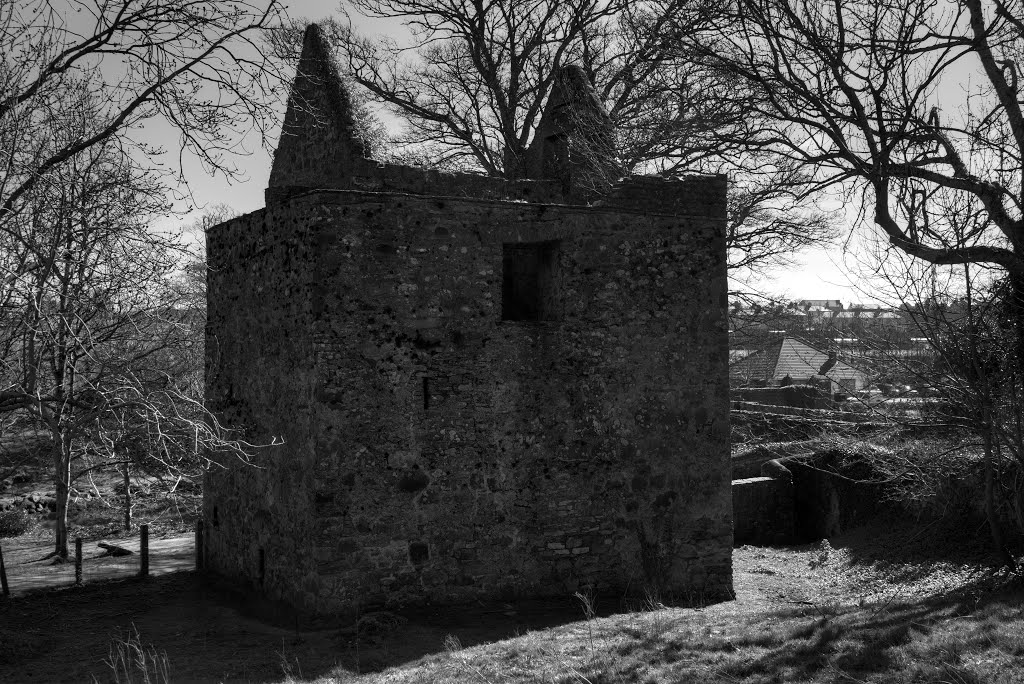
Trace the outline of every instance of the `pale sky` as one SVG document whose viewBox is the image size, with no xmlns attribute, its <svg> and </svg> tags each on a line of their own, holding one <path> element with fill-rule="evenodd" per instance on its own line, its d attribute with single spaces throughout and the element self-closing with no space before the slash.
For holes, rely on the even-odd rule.
<svg viewBox="0 0 1024 684">
<path fill-rule="evenodd" d="M 186 171 L 197 210 L 190 212 L 184 219 L 177 217 L 159 222 L 169 228 L 187 225 L 195 221 L 201 213 L 201 208 L 224 203 L 242 214 L 264 207 L 264 191 L 270 174 L 271 158 L 254 137 L 244 142 L 251 153 L 247 156 L 238 158 L 235 163 L 245 171 L 245 182 L 228 183 L 223 177 L 210 177 L 195 163 L 186 163 Z M 842 267 L 844 258 L 842 245 L 826 250 L 808 250 L 795 258 L 793 266 L 779 271 L 770 279 L 765 278 L 756 282 L 756 288 L 762 292 L 794 299 L 840 299 L 846 302 L 868 302 L 871 297 L 851 286 L 851 280 Z M 313 0 L 292 0 L 287 3 L 289 16 L 317 19 L 338 14 L 336 3 Z M 368 35 L 390 34 L 398 39 L 408 35 L 397 21 L 368 21 L 354 13 L 353 20 Z M 161 133 L 167 135 L 165 146 L 176 154 L 177 143 L 170 131 Z M 165 127 L 152 123 L 151 128 L 158 130 Z"/>
</svg>

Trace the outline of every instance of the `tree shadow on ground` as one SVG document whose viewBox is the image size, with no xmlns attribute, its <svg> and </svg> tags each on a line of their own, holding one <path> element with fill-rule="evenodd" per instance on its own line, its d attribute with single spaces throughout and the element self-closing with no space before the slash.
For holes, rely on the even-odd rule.
<svg viewBox="0 0 1024 684">
<path fill-rule="evenodd" d="M 1018 578 L 1011 587 L 982 596 L 969 591 L 905 604 L 839 608 L 818 607 L 762 612 L 734 620 L 727 629 L 712 631 L 682 615 L 654 632 L 637 630 L 580 672 L 591 684 L 686 680 L 772 684 L 796 681 L 823 682 L 887 681 L 968 684 L 995 681 L 1024 682 L 1024 645 L 1018 633 L 1024 618 L 1024 587 Z M 965 656 L 974 654 L 973 661 L 1002 666 L 1001 679 L 991 679 L 965 665 Z M 1018 673 L 1018 678 L 1005 678 L 1006 671 Z M 652 670 L 659 676 L 648 679 Z"/>
<path fill-rule="evenodd" d="M 861 564 L 879 563 L 914 566 L 937 562 L 959 565 L 990 565 L 999 563 L 999 559 L 993 547 L 986 520 L 955 518 L 936 519 L 922 524 L 911 522 L 898 522 L 890 515 L 880 517 L 830 540 L 832 547 L 847 549 L 853 562 Z M 1018 539 L 1013 540 L 1016 551 L 1024 551 Z"/>
<path fill-rule="evenodd" d="M 571 599 L 362 614 L 357 624 L 303 625 L 282 612 L 271 623 L 257 616 L 274 607 L 256 605 L 248 596 L 226 591 L 192 573 L 178 573 L 157 578 L 108 582 L 23 596 L 0 603 L 0 681 L 24 682 L 107 681 L 112 673 L 102 660 L 108 657 L 112 639 L 137 629 L 142 644 L 167 654 L 172 681 L 207 682 L 266 682 L 368 673 L 412 663 L 445 652 L 447 642 L 469 647 L 563 625 L 579 635 L 586 630 L 581 606 Z M 920 663 L 905 681 L 978 681 L 963 677 L 953 678 L 934 668 L 959 668 L 958 653 L 995 648 L 1008 657 L 1024 659 L 1024 645 L 1017 634 L 1005 635 L 1003 627 L 1024 624 L 1024 589 L 1019 584 L 993 592 L 975 586 L 957 594 L 910 603 L 845 608 L 814 606 L 772 611 L 753 604 L 721 603 L 702 611 L 671 609 L 613 617 L 597 622 L 601 646 L 573 667 L 591 682 L 645 682 L 655 670 L 655 681 L 724 681 L 765 682 L 862 680 L 906 665 L 907 653 Z M 532 663 L 555 657 L 546 649 L 552 643 L 585 643 L 560 633 L 508 643 L 497 650 Z M 508 681 L 499 669 L 496 681 Z"/>
<path fill-rule="evenodd" d="M 103 662 L 109 655 L 111 641 L 136 629 L 143 644 L 165 653 L 171 666 L 171 680 L 195 682 L 280 682 L 288 675 L 313 679 L 333 672 L 366 673 L 417 660 L 422 656 L 445 651 L 446 638 L 451 634 L 463 646 L 486 643 L 582 619 L 581 605 L 568 599 L 502 604 L 365 613 L 351 623 L 310 623 L 276 606 L 224 588 L 193 573 L 177 573 L 144 580 L 116 580 L 54 590 L 32 592 L 0 602 L 0 681 L 35 682 L 75 682 L 111 679 L 111 670 Z"/>
</svg>

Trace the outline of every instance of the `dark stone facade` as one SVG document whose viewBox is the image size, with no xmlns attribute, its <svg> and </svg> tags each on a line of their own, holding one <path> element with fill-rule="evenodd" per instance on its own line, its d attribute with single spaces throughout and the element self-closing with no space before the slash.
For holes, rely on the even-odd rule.
<svg viewBox="0 0 1024 684">
<path fill-rule="evenodd" d="M 611 597 L 657 595 L 667 602 L 731 597 L 731 513 L 726 326 L 725 178 L 698 177 L 684 181 L 629 178 L 599 197 L 566 196 L 559 179 L 517 182 L 377 165 L 345 151 L 317 153 L 334 165 L 319 179 L 301 151 L 315 148 L 293 116 L 275 160 L 267 208 L 219 225 L 208 232 L 207 401 L 224 426 L 246 429 L 249 440 L 279 443 L 256 451 L 255 467 L 227 459 L 206 480 L 207 566 L 305 610 L 334 614 L 379 605 L 567 595 L 586 585 Z M 314 29 L 307 33 L 305 63 L 329 64 Z M 295 88 L 329 110 L 340 98 L 315 96 L 300 70 Z M 316 122 L 346 121 L 328 110 Z M 336 130 L 316 135 L 328 141 L 344 137 Z"/>
</svg>

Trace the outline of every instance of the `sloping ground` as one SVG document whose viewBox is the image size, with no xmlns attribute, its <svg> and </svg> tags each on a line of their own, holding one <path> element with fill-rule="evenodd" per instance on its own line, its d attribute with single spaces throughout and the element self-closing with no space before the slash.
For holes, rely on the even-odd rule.
<svg viewBox="0 0 1024 684">
<path fill-rule="evenodd" d="M 840 537 L 827 544 L 777 549 L 742 547 L 734 554 L 737 600 L 702 608 L 662 608 L 655 597 L 634 612 L 609 615 L 603 611 L 620 610 L 618 596 L 591 596 L 597 615 L 588 620 L 582 601 L 567 596 L 566 601 L 366 614 L 355 623 L 299 631 L 292 622 L 274 626 L 254 619 L 250 603 L 199 581 L 191 572 L 145 581 L 116 582 L 21 597 L 0 606 L 0 682 L 106 681 L 111 672 L 104 664 L 112 638 L 135 626 L 143 644 L 166 654 L 172 681 L 193 682 L 479 682 L 634 683 L 673 682 L 1024 682 L 1024 589 L 1018 579 L 998 575 L 985 565 L 984 549 L 937 528 L 896 527 L 887 524 Z"/>
</svg>

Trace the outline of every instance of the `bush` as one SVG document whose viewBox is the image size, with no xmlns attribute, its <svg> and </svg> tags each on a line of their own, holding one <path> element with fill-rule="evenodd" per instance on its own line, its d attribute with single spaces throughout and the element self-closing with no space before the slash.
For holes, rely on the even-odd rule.
<svg viewBox="0 0 1024 684">
<path fill-rule="evenodd" d="M 29 518 L 25 510 L 0 511 L 0 538 L 15 537 L 19 536 L 25 533 L 29 526 Z"/>
</svg>

